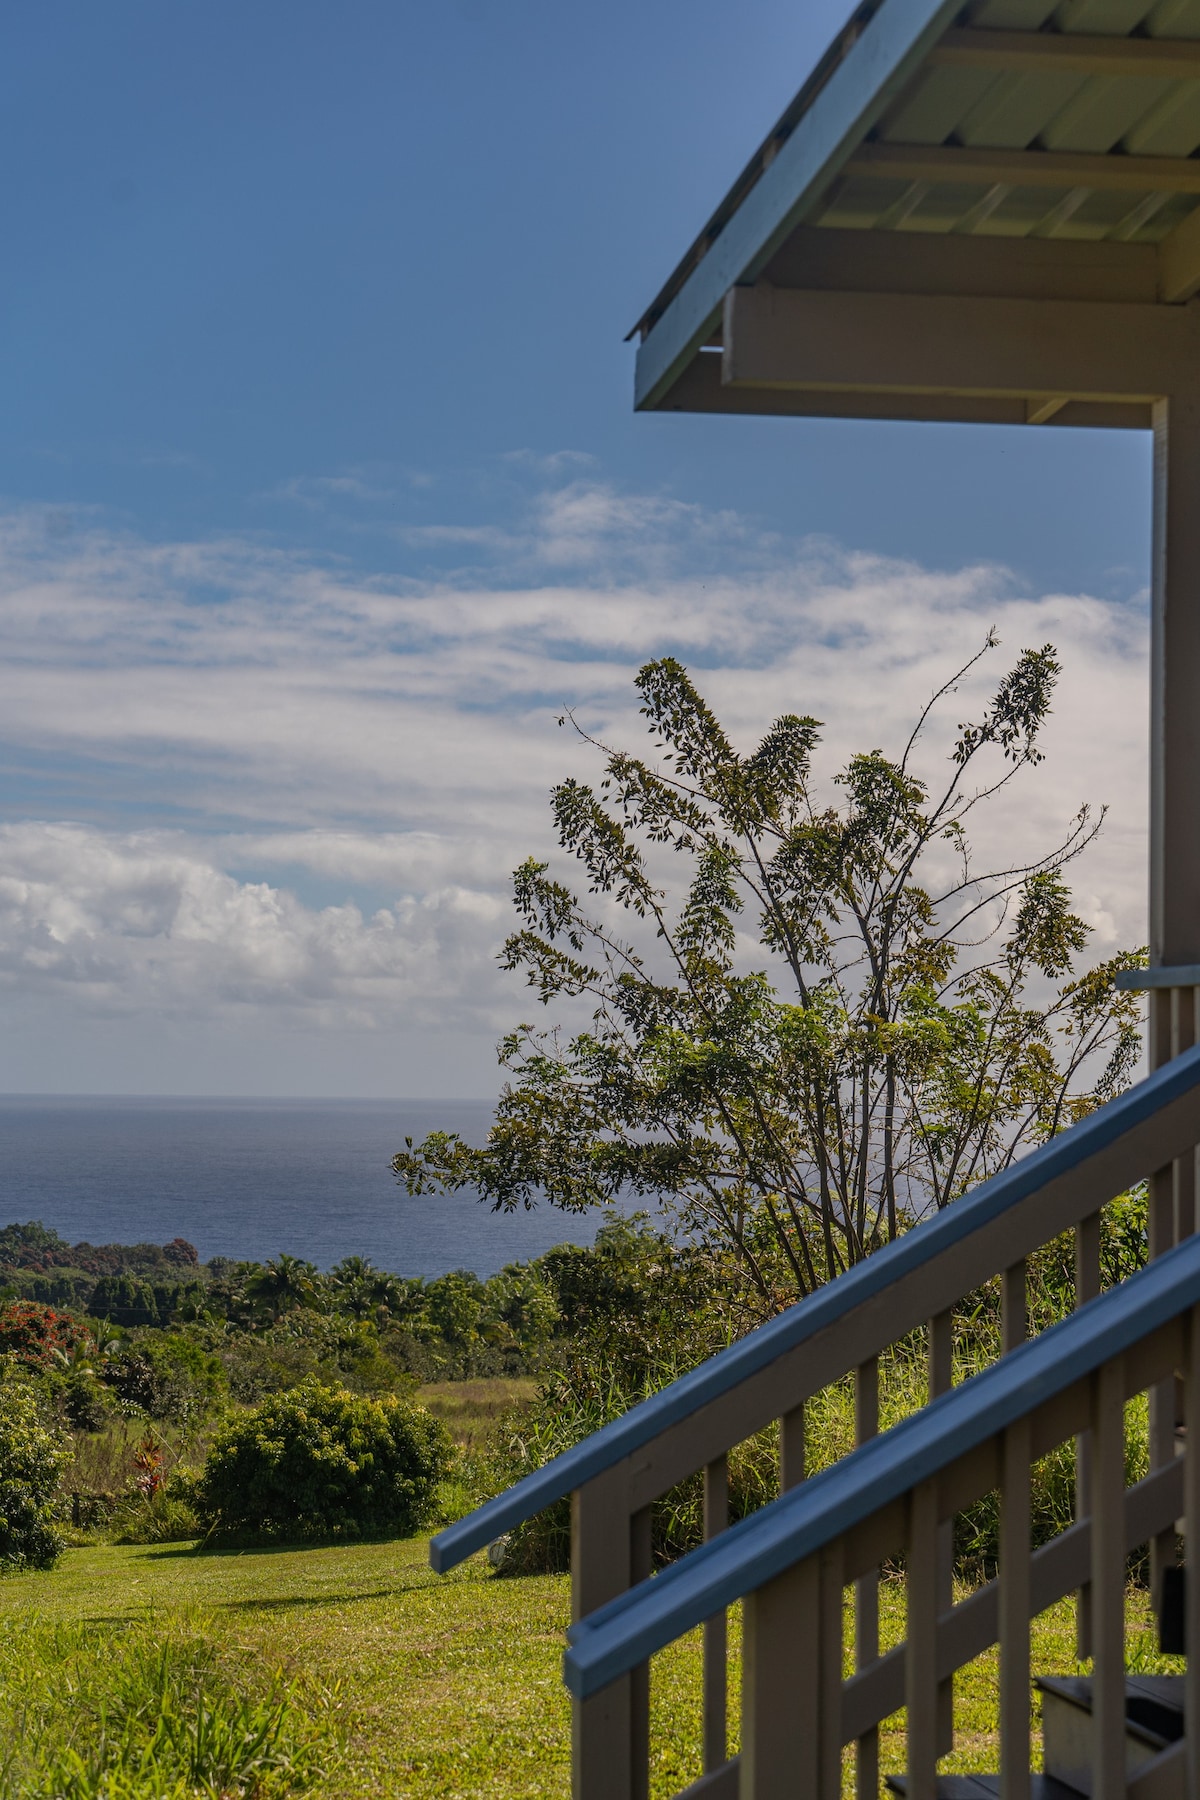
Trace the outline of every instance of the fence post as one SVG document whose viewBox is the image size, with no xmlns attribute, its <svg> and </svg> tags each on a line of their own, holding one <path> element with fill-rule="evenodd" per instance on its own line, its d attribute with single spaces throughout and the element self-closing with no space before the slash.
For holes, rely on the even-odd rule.
<svg viewBox="0 0 1200 1800">
<path fill-rule="evenodd" d="M 630 1587 L 632 1572 L 632 1542 L 627 1465 L 622 1463 L 572 1494 L 572 1619 L 577 1621 Z M 572 1701 L 572 1793 L 575 1800 L 638 1800 L 635 1754 L 634 1679 L 627 1674 L 588 1699 Z"/>
<path fill-rule="evenodd" d="M 815 1557 L 791 1567 L 745 1598 L 743 1613 L 743 1686 L 740 1800 L 794 1800 L 797 1795 L 820 1792 L 820 1711 L 822 1656 L 820 1624 L 820 1566 Z"/>
<path fill-rule="evenodd" d="M 1001 1441 L 999 1596 L 1000 1707 L 999 1723 L 1001 1800 L 1030 1800 L 1030 1615 L 1031 1611 L 1030 1486 L 1031 1436 L 1029 1418 L 1022 1418 L 1005 1429 Z"/>
<path fill-rule="evenodd" d="M 1092 1800 L 1126 1800 L 1125 1749 L 1124 1585 L 1126 1556 L 1124 1522 L 1124 1399 L 1122 1362 L 1120 1357 L 1105 1365 L 1092 1377 L 1092 1628 L 1093 1635 Z"/>
</svg>

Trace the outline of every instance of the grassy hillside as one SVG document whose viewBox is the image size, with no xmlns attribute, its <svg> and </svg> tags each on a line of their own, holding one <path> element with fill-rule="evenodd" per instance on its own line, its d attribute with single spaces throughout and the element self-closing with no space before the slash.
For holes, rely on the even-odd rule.
<svg viewBox="0 0 1200 1800">
<path fill-rule="evenodd" d="M 70 1551 L 55 1572 L 0 1581 L 0 1743 L 33 1743 L 28 1713 L 30 1689 L 63 1711 L 42 1721 L 47 1739 L 80 1727 L 79 1688 L 121 1682 L 121 1669 L 147 1645 L 205 1645 L 227 1666 L 249 1670 L 262 1688 L 281 1670 L 293 1710 L 292 1737 L 303 1749 L 295 1780 L 285 1771 L 263 1793 L 306 1791 L 339 1800 L 397 1797 L 419 1800 L 488 1794 L 504 1800 L 567 1795 L 570 1722 L 559 1666 L 569 1600 L 565 1577 L 494 1580 L 477 1561 L 443 1579 L 429 1573 L 424 1540 L 357 1547 L 198 1556 L 188 1546 L 83 1548 Z M 697 1773 L 697 1650 L 693 1641 L 655 1660 L 654 1794 L 674 1793 Z M 959 1678 L 959 1746 L 948 1768 L 994 1767 L 988 1737 L 994 1724 L 995 1659 L 989 1655 Z M 1063 1605 L 1037 1622 L 1035 1668 L 1072 1670 L 1069 1608 Z M 1133 1667 L 1166 1667 L 1151 1650 L 1144 1590 L 1131 1589 L 1129 1652 Z M 16 1768 L 1 1778 L 3 1795 L 41 1796 L 54 1792 L 52 1785 L 18 1785 Z M 899 1592 L 884 1588 L 885 1636 L 903 1628 Z M 902 1751 L 897 1719 L 885 1737 L 885 1762 L 894 1767 Z M 177 1792 L 140 1781 L 127 1789 L 131 1800 Z M 84 1800 L 98 1790 L 82 1782 L 74 1791 Z"/>
</svg>

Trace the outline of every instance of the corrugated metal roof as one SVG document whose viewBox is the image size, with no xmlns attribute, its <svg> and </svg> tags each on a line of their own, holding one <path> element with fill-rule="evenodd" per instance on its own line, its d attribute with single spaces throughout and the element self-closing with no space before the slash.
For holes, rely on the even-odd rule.
<svg viewBox="0 0 1200 1800">
<path fill-rule="evenodd" d="M 1200 201 L 1200 0 L 980 0 L 964 7 L 826 189 L 806 207 L 805 226 L 856 230 L 1145 243 L 1160 243 Z M 681 290 L 871 22 L 892 0 L 860 7 L 753 158 L 636 327 L 645 335 Z M 1103 158 L 1105 166 L 1071 167 L 1070 157 Z"/>
</svg>

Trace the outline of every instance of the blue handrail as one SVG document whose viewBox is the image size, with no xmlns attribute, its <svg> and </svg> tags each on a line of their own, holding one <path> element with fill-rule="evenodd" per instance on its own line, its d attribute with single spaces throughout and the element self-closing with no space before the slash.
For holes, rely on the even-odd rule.
<svg viewBox="0 0 1200 1800">
<path fill-rule="evenodd" d="M 432 1539 L 429 1552 L 432 1569 L 441 1573 L 627 1457 L 677 1423 L 816 1336 L 852 1308 L 863 1304 L 1055 1179 L 1079 1167 L 1200 1084 L 1200 1044 L 1026 1156 L 1015 1166 L 983 1183 L 968 1196 L 908 1232 L 861 1263 L 586 1438 Z"/>
<path fill-rule="evenodd" d="M 809 1556 L 1063 1390 L 1104 1365 L 1200 1300 L 1200 1236 L 1194 1236 L 1079 1310 L 844 1458 L 571 1627 L 563 1677 L 576 1698 L 587 1698 L 721 1610 Z"/>
</svg>

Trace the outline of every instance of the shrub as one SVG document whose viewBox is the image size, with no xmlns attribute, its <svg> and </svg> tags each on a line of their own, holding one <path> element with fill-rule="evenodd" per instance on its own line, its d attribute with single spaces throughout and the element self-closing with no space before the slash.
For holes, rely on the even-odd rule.
<svg viewBox="0 0 1200 1800">
<path fill-rule="evenodd" d="M 75 1430 L 93 1433 L 102 1430 L 108 1418 L 107 1391 L 90 1370 L 77 1370 L 70 1373 L 63 1384 L 62 1397 L 63 1410 L 69 1425 Z"/>
<path fill-rule="evenodd" d="M 102 1378 L 128 1406 L 135 1406 L 151 1418 L 186 1422 L 210 1413 L 222 1399 L 229 1385 L 222 1362 L 183 1333 L 156 1333 L 142 1337 L 107 1360 Z"/>
<path fill-rule="evenodd" d="M 59 1438 L 41 1420 L 34 1391 L 22 1380 L 11 1376 L 0 1384 L 0 1564 L 13 1568 L 51 1568 L 63 1548 L 63 1539 L 53 1523 L 53 1504 L 59 1476 L 69 1456 Z"/>
<path fill-rule="evenodd" d="M 256 1410 L 226 1427 L 215 1439 L 196 1489 L 196 1510 L 214 1536 L 312 1540 L 410 1534 L 428 1520 L 436 1486 L 449 1467 L 453 1445 L 444 1427 L 422 1408 L 396 1397 L 368 1398 L 311 1382 L 266 1400 Z"/>
<path fill-rule="evenodd" d="M 28 1367 L 45 1371 L 54 1365 L 56 1351 L 67 1351 L 87 1339 L 87 1333 L 78 1321 L 45 1305 L 30 1300 L 18 1299 L 0 1304 L 0 1353 L 10 1353 Z"/>
</svg>

